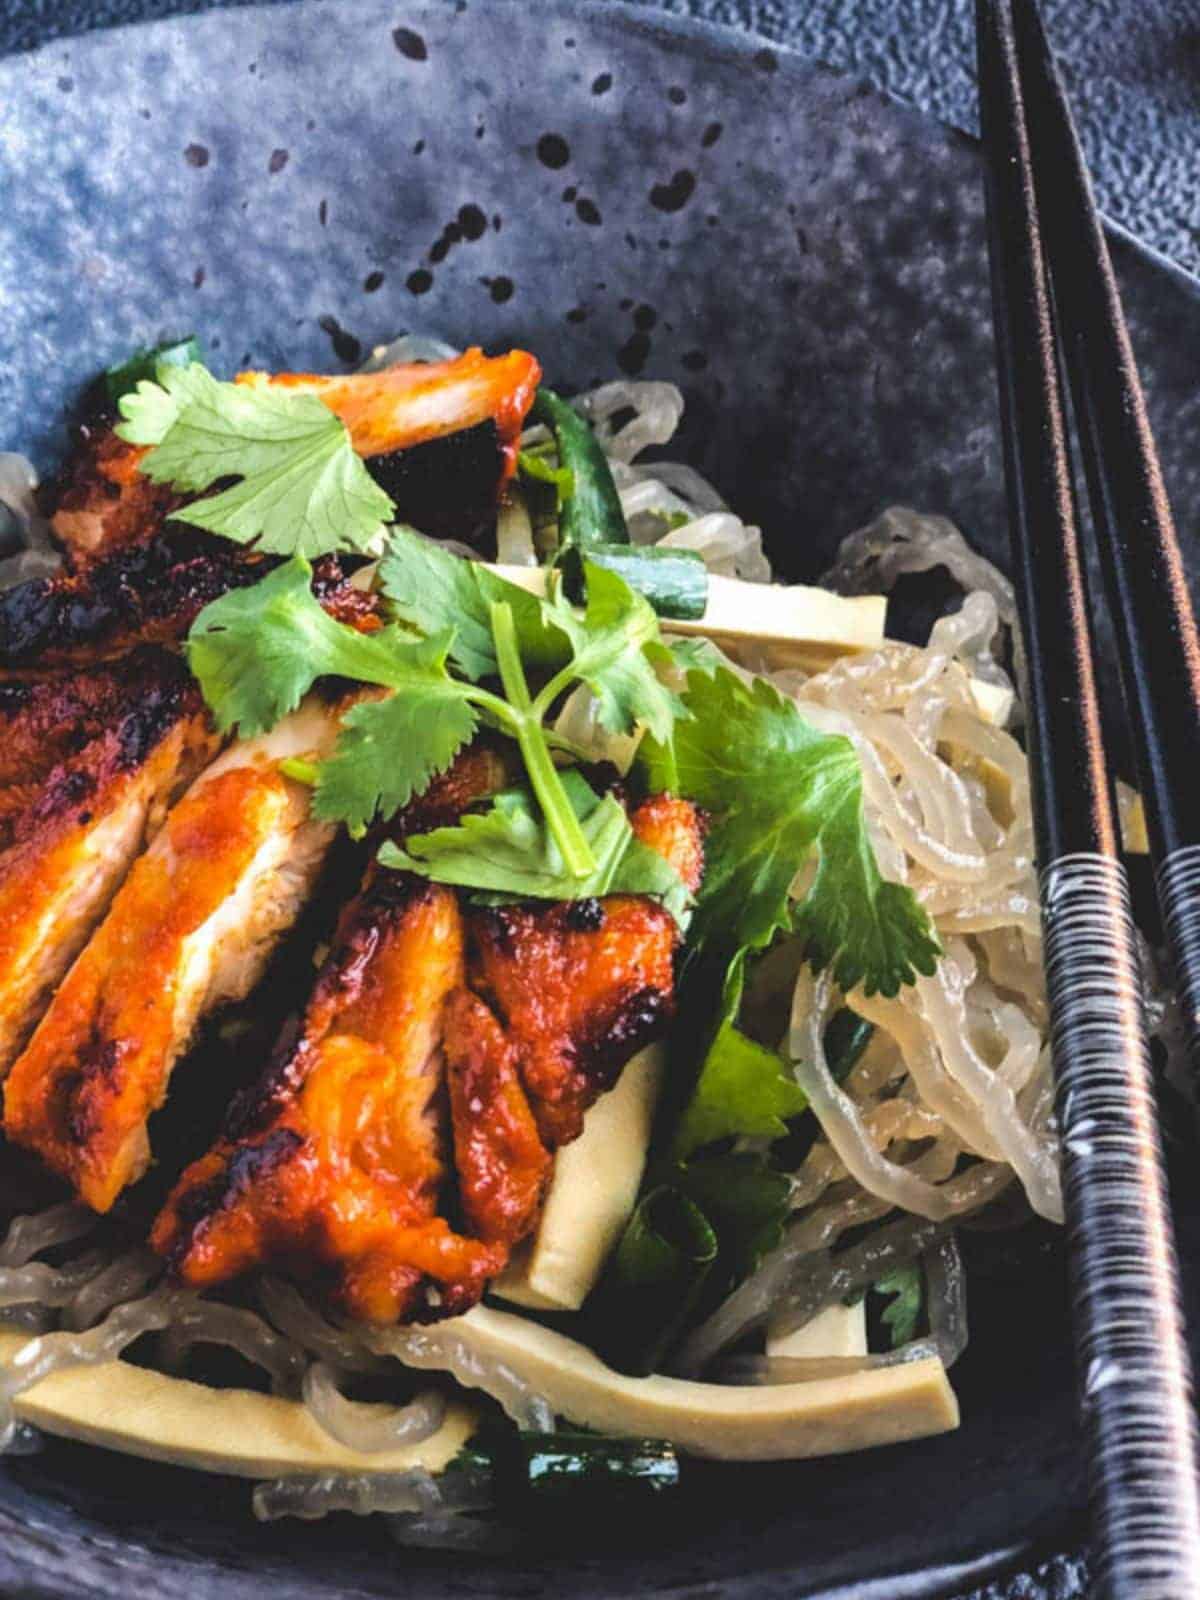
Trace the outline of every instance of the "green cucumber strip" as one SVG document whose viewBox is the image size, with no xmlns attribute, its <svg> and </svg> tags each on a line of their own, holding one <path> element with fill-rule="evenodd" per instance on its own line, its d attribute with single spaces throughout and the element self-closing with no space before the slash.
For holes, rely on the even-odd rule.
<svg viewBox="0 0 1200 1600">
<path fill-rule="evenodd" d="M 836 1082 L 843 1082 L 863 1054 L 875 1031 L 875 1025 L 861 1017 L 848 1008 L 843 1007 L 835 1013 L 826 1026 L 823 1041 L 826 1058 Z"/>
<path fill-rule="evenodd" d="M 583 560 L 590 561 L 616 574 L 627 584 L 645 597 L 660 617 L 679 620 L 699 620 L 705 613 L 708 597 L 708 572 L 699 552 L 622 544 L 602 544 L 583 548 L 575 544 L 562 551 L 558 563 L 563 570 L 566 593 L 573 603 L 583 603 L 584 597 Z"/>
<path fill-rule="evenodd" d="M 556 440 L 559 468 L 571 472 L 571 490 L 564 495 L 560 488 L 559 549 L 575 546 L 585 550 L 601 544 L 629 544 L 629 535 L 611 469 L 591 427 L 573 407 L 548 388 L 539 388 L 530 414 L 532 419 L 548 426 Z"/>
</svg>

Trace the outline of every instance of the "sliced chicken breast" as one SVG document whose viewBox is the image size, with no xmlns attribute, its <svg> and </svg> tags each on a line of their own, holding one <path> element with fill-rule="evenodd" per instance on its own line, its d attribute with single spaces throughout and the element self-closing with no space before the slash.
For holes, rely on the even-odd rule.
<svg viewBox="0 0 1200 1600">
<path fill-rule="evenodd" d="M 310 790 L 283 775 L 279 764 L 288 757 L 320 760 L 332 747 L 339 725 L 338 710 L 314 696 L 264 738 L 237 743 L 209 767 L 176 804 L 153 843 L 132 869 L 106 916 L 70 970 L 7 1080 L 3 1122 L 8 1138 L 33 1150 L 96 1211 L 107 1212 L 125 1186 L 140 1176 L 150 1158 L 146 1120 L 164 1098 L 173 1064 L 186 1049 L 202 1016 L 218 1004 L 244 997 L 259 977 L 279 939 L 299 914 L 335 829 L 311 816 Z"/>
<path fill-rule="evenodd" d="M 515 468 L 515 447 L 542 374 L 536 358 L 520 349 L 489 358 L 477 346 L 447 361 L 400 363 L 375 371 L 339 375 L 240 373 L 237 382 L 257 387 L 277 387 L 314 394 L 347 425 L 355 449 L 367 459 L 411 448 L 488 422 L 493 424 L 505 455 L 505 476 Z"/>
<path fill-rule="evenodd" d="M 239 382 L 314 393 L 348 425 L 355 448 L 371 461 L 371 470 L 396 501 L 398 517 L 432 534 L 468 534 L 493 517 L 499 492 L 515 467 L 516 443 L 541 373 L 535 358 L 520 350 L 489 358 L 476 348 L 450 361 L 396 365 L 381 371 L 340 375 L 242 373 Z M 101 411 L 78 427 L 68 462 L 40 495 L 72 574 L 160 537 L 170 515 L 188 498 L 144 475 L 140 466 L 148 450 L 119 438 L 114 413 Z"/>
<path fill-rule="evenodd" d="M 7 714 L 0 714 L 0 778 L 21 770 L 30 780 L 0 789 L 0 1079 L 23 1047 L 58 984 L 108 906 L 137 855 L 159 827 L 169 805 L 221 745 L 181 662 L 148 650 L 109 672 L 96 674 L 83 691 L 71 684 L 4 685 Z"/>
<path fill-rule="evenodd" d="M 179 1278 L 198 1287 L 219 1283 L 257 1266 L 272 1264 L 314 1281 L 354 1317 L 377 1322 L 450 1315 L 468 1309 L 537 1221 L 556 1146 L 575 1135 L 584 1110 L 671 1014 L 678 926 L 660 906 L 634 897 L 464 913 L 449 889 L 375 868 L 359 900 L 348 910 L 299 1028 L 288 1031 L 264 1077 L 232 1114 L 224 1139 L 183 1175 L 154 1227 L 153 1242 Z M 646 814 L 645 843 L 669 844 L 669 859 L 698 871 L 700 820 L 687 802 L 667 801 Z M 489 765 L 469 752 L 441 785 L 442 805 L 464 804 Z"/>
<path fill-rule="evenodd" d="M 144 541 L 158 532 L 167 514 L 180 502 L 169 486 L 156 484 L 139 470 L 146 448 L 128 443 L 115 434 L 112 417 L 97 417 L 78 427 L 70 457 L 60 474 L 43 492 L 55 538 L 62 547 L 73 570 L 79 571 L 97 558 Z"/>
<path fill-rule="evenodd" d="M 320 1282 L 334 1300 L 360 1319 L 389 1323 L 408 1312 L 420 1287 L 476 1297 L 503 1260 L 504 1251 L 458 1234 L 437 1211 L 445 1177 L 441 1040 L 446 999 L 461 987 L 464 971 L 462 920 L 453 891 L 378 868 L 344 917 L 334 949 L 321 970 L 299 1031 L 284 1039 L 268 1074 L 235 1113 L 227 1137 L 185 1173 L 155 1225 L 152 1242 L 184 1281 L 201 1287 L 270 1261 Z"/>
</svg>

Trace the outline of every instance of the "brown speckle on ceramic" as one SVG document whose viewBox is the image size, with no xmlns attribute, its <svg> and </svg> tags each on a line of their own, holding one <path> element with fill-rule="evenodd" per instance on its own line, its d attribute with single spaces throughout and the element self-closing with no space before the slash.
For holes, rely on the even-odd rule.
<svg viewBox="0 0 1200 1600">
<path fill-rule="evenodd" d="M 686 205 L 694 191 L 696 182 L 695 173 L 687 169 L 678 169 L 668 182 L 655 184 L 649 192 L 650 203 L 657 209 L 664 212 L 672 212 L 680 210 Z"/>
<path fill-rule="evenodd" d="M 393 30 L 392 37 L 396 48 L 404 58 L 413 62 L 425 62 L 428 58 L 428 50 L 424 39 L 421 34 L 408 27 L 400 26 Z"/>
<path fill-rule="evenodd" d="M 566 166 L 570 158 L 570 148 L 567 142 L 560 134 L 549 132 L 541 135 L 537 143 L 536 150 L 539 161 L 545 166 L 553 170 L 559 169 Z"/>
</svg>

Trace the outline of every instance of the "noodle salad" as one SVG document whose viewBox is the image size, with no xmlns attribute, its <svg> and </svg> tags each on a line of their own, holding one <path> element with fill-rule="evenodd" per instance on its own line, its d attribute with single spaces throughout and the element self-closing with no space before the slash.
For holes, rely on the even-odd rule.
<svg viewBox="0 0 1200 1600">
<path fill-rule="evenodd" d="M 534 1492 L 575 1478 L 657 1492 L 676 1480 L 679 1454 L 760 1459 L 858 1447 L 952 1427 L 957 1413 L 944 1375 L 966 1345 L 968 1292 L 954 1227 L 998 1201 L 1062 1221 L 1029 785 L 1010 659 L 1019 652 L 1011 587 L 943 518 L 895 508 L 846 540 L 820 588 L 776 587 L 761 538 L 693 468 L 668 456 L 684 403 L 672 384 L 621 380 L 565 402 L 532 379 L 477 408 L 503 363 L 410 337 L 378 351 L 359 377 L 214 380 L 193 344 L 143 354 L 110 378 L 104 449 L 128 463 L 104 515 L 135 485 L 155 528 L 187 526 L 187 560 L 242 562 L 184 616 L 119 633 L 120 647 L 183 649 L 208 744 L 177 810 L 269 761 L 296 817 L 281 854 L 292 922 L 311 901 L 289 1035 L 261 1043 L 260 962 L 217 995 L 205 1036 L 236 1069 L 225 1128 L 164 1197 L 161 1182 L 62 1151 L 41 1131 L 55 1004 L 23 1036 L 5 1095 L 5 1131 L 74 1185 L 75 1195 L 15 1217 L 0 1243 L 0 1436 L 9 1452 L 37 1449 L 40 1429 L 98 1436 L 52 1389 L 64 1368 L 208 1380 L 205 1350 L 236 1351 L 246 1398 L 288 1407 L 247 1416 L 242 1456 L 130 1435 L 119 1447 L 256 1476 L 259 1517 L 381 1512 L 410 1544 L 487 1545 L 500 1479 L 516 1475 Z M 446 1002 L 467 1020 L 426 1047 L 419 1091 L 387 1078 L 389 1105 L 417 1094 L 404 1145 L 365 1077 L 384 1049 L 360 1000 L 339 999 L 395 926 L 398 884 L 426 918 L 406 957 L 410 997 L 441 933 L 430 906 L 462 921 L 468 984 Z M 98 554 L 80 471 L 53 507 L 26 462 L 0 456 L 0 500 L 23 548 L 0 566 L 4 601 L 92 583 L 106 561 L 149 561 L 142 533 Z M 523 1007 L 564 1014 L 593 980 L 589 939 L 621 914 L 621 938 L 638 939 L 638 1001 L 572 1035 L 571 1071 L 609 1051 L 576 1108 L 519 1030 Z M 880 600 L 901 574 L 945 567 L 965 593 L 920 647 L 885 637 Z M 421 513 L 419 453 L 450 439 L 459 453 L 434 463 L 437 504 L 455 500 L 484 445 L 503 492 L 486 532 Z M 61 998 L 131 894 L 139 862 L 60 971 Z M 514 944 L 555 917 L 555 954 L 503 987 Z M 486 786 L 447 806 L 421 801 L 469 758 L 489 764 Z M 372 1186 L 310 1192 L 334 1147 L 329 1171 L 392 1163 Z M 419 1253 L 369 1276 L 420 1224 L 455 1273 Z M 264 891 L 205 910 L 232 942 Z M 345 1242 L 387 1192 L 387 1229 L 360 1256 Z M 343 903 L 367 861 L 365 888 L 339 919 L 312 911 L 339 872 Z M 417 395 L 438 426 L 376 446 L 372 428 L 410 426 Z M 94 655 L 28 655 L 5 675 L 111 659 Z M 303 1148 L 307 1205 L 277 1174 Z M 420 1184 L 393 1199 L 431 1126 Z M 479 1067 L 495 1016 L 508 1032 Z M 290 738 L 299 716 L 326 731 Z"/>
</svg>

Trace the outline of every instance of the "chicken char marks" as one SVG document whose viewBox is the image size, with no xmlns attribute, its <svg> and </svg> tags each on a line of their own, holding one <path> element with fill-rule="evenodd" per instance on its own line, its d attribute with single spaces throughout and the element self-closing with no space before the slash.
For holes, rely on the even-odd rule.
<svg viewBox="0 0 1200 1600">
<path fill-rule="evenodd" d="M 182 638 L 205 605 L 233 589 L 253 584 L 279 563 L 275 559 L 250 556 L 228 541 L 176 524 L 135 544 L 119 547 L 91 561 L 84 570 L 33 579 L 0 592 L 0 671 L 61 666 L 115 657 L 141 643 L 174 643 Z M 350 584 L 345 570 L 336 557 L 325 557 L 314 563 L 313 590 L 324 607 L 337 619 L 359 626 L 372 626 L 376 602 Z"/>
<path fill-rule="evenodd" d="M 259 580 L 276 563 L 170 518 L 188 498 L 152 481 L 140 469 L 146 450 L 118 438 L 111 415 L 97 414 L 78 429 L 71 459 L 41 498 L 67 562 L 65 572 L 0 591 L 0 671 L 113 657 L 139 643 L 170 643 L 182 638 L 203 606 L 225 593 Z M 343 375 L 243 373 L 238 381 L 253 387 L 315 396 L 343 420 L 369 470 L 396 501 L 396 518 L 437 536 L 477 541 L 493 526 L 498 498 L 515 465 L 517 441 L 541 374 L 537 361 L 522 350 L 491 358 L 471 349 L 453 360 L 392 366 L 381 371 Z M 358 626 L 373 627 L 376 604 L 348 582 L 348 570 L 333 556 L 314 563 L 314 592 L 331 615 Z"/>
<path fill-rule="evenodd" d="M 188 1169 L 156 1224 L 151 1241 L 191 1285 L 213 1285 L 267 1260 L 319 1281 L 357 1318 L 389 1323 L 404 1313 L 422 1284 L 435 1283 L 471 1302 L 503 1261 L 503 1252 L 456 1233 L 436 1211 L 445 1173 L 439 1110 L 441 1017 L 447 999 L 463 982 L 463 930 L 455 895 L 448 889 L 378 871 L 343 917 L 335 952 L 322 967 L 298 1035 L 279 1050 L 258 1093 L 238 1107 L 229 1138 Z"/>
<path fill-rule="evenodd" d="M 144 650 L 84 678 L 0 682 L 0 1078 L 24 1044 L 51 995 L 119 887 L 137 854 L 159 827 L 172 800 L 216 752 L 220 745 L 182 663 L 160 651 Z"/>
<path fill-rule="evenodd" d="M 114 430 L 115 417 L 99 412 L 77 427 L 72 453 L 62 471 L 41 495 L 55 536 L 73 570 L 81 570 L 94 560 L 143 542 L 181 501 L 169 486 L 157 484 L 139 471 L 146 449 L 123 441 Z"/>
<path fill-rule="evenodd" d="M 267 735 L 235 744 L 193 781 L 124 881 L 105 916 L 60 985 L 8 1078 L 4 1099 L 4 1128 L 10 1140 L 33 1150 L 96 1211 L 107 1211 L 127 1184 L 139 1177 L 150 1157 L 146 1121 L 163 1099 L 174 1063 L 188 1047 L 199 1020 L 217 1005 L 248 995 L 312 888 L 335 828 L 311 816 L 311 790 L 284 775 L 280 764 L 289 758 L 321 759 L 337 737 L 341 707 L 313 696 Z"/>
<path fill-rule="evenodd" d="M 374 866 L 358 899 L 348 909 L 300 1024 L 282 1042 L 262 1081 L 234 1108 L 223 1140 L 185 1172 L 156 1223 L 151 1240 L 181 1281 L 199 1286 L 221 1283 L 255 1266 L 278 1264 L 319 1285 L 329 1299 L 357 1318 L 378 1322 L 441 1317 L 468 1309 L 536 1223 L 555 1148 L 578 1135 L 586 1108 L 615 1081 L 628 1058 L 663 1030 L 673 1011 L 677 925 L 661 906 L 637 897 L 485 910 L 464 907 L 455 891 Z M 653 846 L 669 841 L 672 864 L 698 882 L 701 826 L 690 803 L 658 798 L 634 814 L 635 829 Z M 665 807 L 672 808 L 670 828 L 637 827 Z"/>
</svg>

